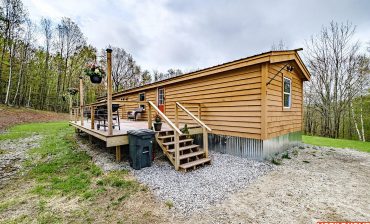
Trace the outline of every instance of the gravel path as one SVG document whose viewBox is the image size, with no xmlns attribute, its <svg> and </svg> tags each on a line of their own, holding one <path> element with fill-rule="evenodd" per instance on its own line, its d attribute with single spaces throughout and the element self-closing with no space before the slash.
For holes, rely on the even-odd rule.
<svg viewBox="0 0 370 224">
<path fill-rule="evenodd" d="M 370 154 L 350 149 L 339 149 L 305 145 L 288 150 L 289 159 L 282 159 L 282 164 L 278 166 L 265 162 L 259 162 L 223 154 L 211 152 L 213 164 L 187 173 L 177 172 L 169 162 L 162 160 L 156 160 L 152 167 L 145 168 L 141 170 L 132 170 L 125 161 L 118 164 L 114 162 L 114 154 L 102 151 L 90 150 L 95 162 L 102 165 L 106 170 L 123 169 L 129 169 L 139 182 L 147 185 L 159 200 L 168 205 L 173 204 L 174 208 L 168 210 L 173 222 L 180 223 L 315 223 L 319 221 L 368 221 L 370 217 L 370 193 Z"/>
<path fill-rule="evenodd" d="M 205 210 L 200 214 L 196 214 L 181 221 L 181 223 L 279 223 L 315 223 L 319 221 L 337 221 L 345 222 L 370 221 L 370 154 L 349 149 L 338 149 L 305 145 L 300 148 L 294 148 L 288 151 L 291 159 L 284 159 L 281 166 L 277 166 L 276 170 L 260 178 L 245 188 L 213 207 Z"/>
<path fill-rule="evenodd" d="M 159 198 L 164 201 L 173 203 L 174 208 L 181 214 L 185 216 L 195 212 L 201 211 L 205 208 L 225 199 L 233 193 L 243 188 L 256 179 L 274 169 L 274 167 L 268 163 L 255 161 L 229 155 L 211 152 L 212 164 L 187 173 L 175 171 L 173 166 L 166 162 L 156 161 L 153 166 L 139 170 L 134 170 L 133 172 L 139 182 L 143 183 L 150 187 Z"/>
<path fill-rule="evenodd" d="M 93 161 L 105 171 L 127 169 L 131 171 L 138 181 L 148 186 L 161 201 L 172 204 L 177 215 L 187 216 L 192 213 L 204 210 L 203 209 L 223 200 L 239 190 L 244 188 L 256 179 L 275 169 L 275 166 L 267 162 L 260 162 L 230 155 L 211 152 L 212 164 L 187 173 L 176 171 L 170 162 L 158 159 L 149 167 L 138 170 L 132 169 L 127 162 L 116 163 L 114 155 L 103 148 L 88 144 L 87 142 L 80 138 L 78 142 L 82 150 L 87 152 L 92 157 Z"/>
<path fill-rule="evenodd" d="M 8 140 L 0 141 L 0 188 L 11 178 L 14 176 L 21 167 L 23 161 L 28 157 L 26 152 L 30 149 L 38 147 L 42 136 L 38 135 L 33 135 L 33 136 L 25 138 L 13 140 Z"/>
</svg>

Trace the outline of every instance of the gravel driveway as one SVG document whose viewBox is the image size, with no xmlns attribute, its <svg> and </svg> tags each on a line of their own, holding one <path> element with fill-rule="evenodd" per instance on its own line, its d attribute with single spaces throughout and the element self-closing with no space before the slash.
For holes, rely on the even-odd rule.
<svg viewBox="0 0 370 224">
<path fill-rule="evenodd" d="M 147 185 L 161 203 L 173 204 L 174 208 L 169 209 L 169 215 L 170 223 L 315 223 L 319 220 L 324 221 L 370 221 L 370 154 L 349 149 L 337 149 L 305 145 L 300 148 L 296 147 L 288 151 L 290 159 L 283 159 L 281 165 L 272 165 L 268 162 L 259 162 L 223 154 L 211 153 L 213 164 L 188 173 L 177 172 L 167 161 L 156 161 L 153 166 L 137 171 L 129 168 L 126 162 L 118 164 L 114 162 L 114 155 L 108 153 L 104 150 L 92 150 L 86 147 L 94 159 L 95 163 L 103 165 L 105 170 L 124 169 L 130 169 L 135 176 L 137 180 Z M 156 210 L 164 210 L 159 208 L 152 208 Z"/>
<path fill-rule="evenodd" d="M 291 154 L 292 159 L 284 159 L 282 164 L 274 171 L 269 173 L 217 205 L 203 211 L 201 215 L 196 214 L 181 221 L 185 223 L 315 223 L 319 221 L 370 221 L 370 154 L 349 149 L 336 149 L 306 145 L 303 149 L 299 149 L 298 157 Z"/>
<path fill-rule="evenodd" d="M 258 178 L 273 170 L 274 166 L 266 162 L 259 162 L 230 155 L 211 152 L 212 164 L 187 173 L 176 171 L 173 166 L 166 161 L 156 161 L 152 167 L 144 168 L 140 170 L 133 170 L 133 173 L 140 183 L 145 184 L 151 188 L 156 196 L 162 200 L 173 205 L 178 215 L 187 216 L 196 212 L 201 212 L 206 208 L 214 204 L 223 200 L 239 190 L 244 188 L 249 184 Z"/>
</svg>

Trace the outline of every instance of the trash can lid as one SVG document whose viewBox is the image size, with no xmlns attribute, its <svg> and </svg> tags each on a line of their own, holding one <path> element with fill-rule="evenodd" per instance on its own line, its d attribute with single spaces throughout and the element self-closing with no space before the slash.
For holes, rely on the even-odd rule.
<svg viewBox="0 0 370 224">
<path fill-rule="evenodd" d="M 152 130 L 148 129 L 139 129 L 135 130 L 130 130 L 126 132 L 130 135 L 139 136 L 155 135 L 154 134 L 156 133 Z"/>
</svg>

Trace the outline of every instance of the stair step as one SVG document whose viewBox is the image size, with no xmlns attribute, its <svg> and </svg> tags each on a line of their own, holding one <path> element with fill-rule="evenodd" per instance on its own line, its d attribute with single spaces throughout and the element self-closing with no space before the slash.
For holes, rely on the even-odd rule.
<svg viewBox="0 0 370 224">
<path fill-rule="evenodd" d="M 182 139 L 184 140 L 179 140 L 179 143 L 190 142 L 194 140 L 192 139 Z M 176 143 L 174 142 L 168 142 L 164 143 L 161 143 L 166 146 L 170 145 L 174 145 Z"/>
<path fill-rule="evenodd" d="M 189 145 L 191 146 L 187 146 L 181 147 L 180 146 L 179 151 L 181 151 L 185 150 L 199 147 L 199 145 Z M 169 153 L 173 153 L 176 151 L 173 149 L 168 150 Z"/>
<path fill-rule="evenodd" d="M 205 158 L 201 159 L 187 163 L 180 165 L 180 168 L 185 169 L 187 169 L 193 167 L 197 165 L 203 164 L 207 162 L 209 162 L 212 160 L 209 158 Z"/>
<path fill-rule="evenodd" d="M 173 134 L 174 131 L 172 130 L 164 130 L 160 131 L 154 131 L 159 134 L 163 134 L 164 133 L 165 134 L 169 132 L 171 132 Z"/>
<path fill-rule="evenodd" d="M 158 136 L 158 139 L 162 139 L 173 138 L 176 136 L 172 135 L 167 135 L 165 136 Z M 184 136 L 186 135 L 179 135 L 179 137 Z"/>
<path fill-rule="evenodd" d="M 179 159 L 181 160 L 183 159 L 190 158 L 196 156 L 198 156 L 204 154 L 204 151 L 197 151 L 199 152 L 186 153 L 188 154 L 181 155 Z"/>
</svg>

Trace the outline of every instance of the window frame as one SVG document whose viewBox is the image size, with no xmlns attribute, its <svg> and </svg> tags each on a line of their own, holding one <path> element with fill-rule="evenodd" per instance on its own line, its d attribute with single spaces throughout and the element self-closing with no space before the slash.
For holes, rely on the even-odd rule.
<svg viewBox="0 0 370 224">
<path fill-rule="evenodd" d="M 165 95 L 164 88 L 162 87 L 160 88 L 158 88 L 158 105 L 164 105 L 165 101 Z"/>
<path fill-rule="evenodd" d="M 292 105 L 292 78 L 284 76 L 283 75 L 282 91 L 282 99 L 283 109 L 291 109 Z M 290 85 L 289 92 L 285 92 L 285 80 L 289 80 Z M 287 108 L 285 105 L 285 97 L 286 93 L 289 97 L 289 105 Z"/>
<path fill-rule="evenodd" d="M 145 92 L 141 92 L 140 94 L 139 92 L 139 98 L 138 96 L 139 100 L 139 101 L 144 102 L 146 97 L 145 94 L 146 96 Z M 144 97 L 143 101 L 142 99 L 141 101 L 141 95 L 145 96 Z"/>
</svg>

